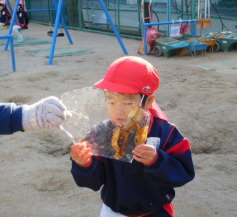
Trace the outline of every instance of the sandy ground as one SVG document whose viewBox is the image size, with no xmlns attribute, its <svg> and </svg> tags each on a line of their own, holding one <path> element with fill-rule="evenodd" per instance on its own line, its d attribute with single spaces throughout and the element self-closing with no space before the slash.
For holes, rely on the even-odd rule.
<svg viewBox="0 0 237 217">
<path fill-rule="evenodd" d="M 193 57 L 189 56 L 183 57 L 160 58 L 148 56 L 144 57 L 157 67 L 161 78 L 161 85 L 157 95 L 159 104 L 169 117 L 192 143 L 193 155 L 196 171 L 196 179 L 183 187 L 177 189 L 174 201 L 177 217 L 231 217 L 236 216 L 237 210 L 237 175 L 236 171 L 237 161 L 236 153 L 237 129 L 237 61 L 237 52 L 229 52 L 209 53 L 205 56 Z M 86 189 L 77 187 L 70 174 L 70 162 L 68 153 L 71 143 L 67 136 L 62 132 L 41 130 L 36 132 L 17 133 L 12 136 L 0 136 L 0 217 L 95 217 L 99 215 L 101 204 L 99 193 Z M 100 34 L 75 31 L 70 31 L 76 47 L 90 50 L 90 53 L 72 56 L 56 57 L 53 66 L 47 66 L 47 58 L 30 55 L 24 50 L 49 48 L 50 45 L 15 47 L 17 66 L 17 71 L 13 73 L 11 69 L 9 52 L 3 52 L 3 46 L 0 46 L 0 102 L 32 103 L 42 98 L 52 95 L 60 97 L 64 92 L 75 89 L 90 86 L 103 76 L 108 65 L 123 54 L 115 37 Z M 31 23 L 30 30 L 24 33 L 28 36 L 49 40 L 46 34 L 48 27 Z M 135 55 L 139 44 L 139 40 L 123 39 L 130 55 Z M 57 47 L 70 47 L 65 37 L 58 39 Z M 212 68 L 206 69 L 198 67 L 199 64 L 212 64 Z M 225 64 L 229 60 L 233 61 Z"/>
</svg>

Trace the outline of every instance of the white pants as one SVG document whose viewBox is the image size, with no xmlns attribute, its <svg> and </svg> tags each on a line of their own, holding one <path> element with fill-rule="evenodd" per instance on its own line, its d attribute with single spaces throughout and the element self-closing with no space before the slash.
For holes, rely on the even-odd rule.
<svg viewBox="0 0 237 217">
<path fill-rule="evenodd" d="M 18 25 L 14 25 L 13 28 L 13 30 L 17 35 L 22 34 L 21 31 L 21 27 Z"/>
<path fill-rule="evenodd" d="M 24 37 L 22 32 L 22 28 L 20 26 L 16 25 L 13 26 L 13 31 L 16 33 L 18 38 L 17 39 L 18 42 L 23 42 L 24 41 Z"/>
<path fill-rule="evenodd" d="M 115 212 L 110 208 L 104 204 L 103 204 L 100 215 L 100 217 L 127 217 L 123 215 Z"/>
</svg>

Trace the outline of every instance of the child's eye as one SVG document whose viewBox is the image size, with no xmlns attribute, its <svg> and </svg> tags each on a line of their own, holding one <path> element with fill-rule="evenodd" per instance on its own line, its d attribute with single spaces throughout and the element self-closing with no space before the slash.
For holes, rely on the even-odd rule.
<svg viewBox="0 0 237 217">
<path fill-rule="evenodd" d="M 114 105 L 114 102 L 110 101 L 107 101 L 107 104 L 110 105 Z"/>
</svg>

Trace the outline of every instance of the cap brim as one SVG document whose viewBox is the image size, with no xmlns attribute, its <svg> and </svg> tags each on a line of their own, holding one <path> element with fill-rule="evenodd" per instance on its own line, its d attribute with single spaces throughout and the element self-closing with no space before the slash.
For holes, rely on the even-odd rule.
<svg viewBox="0 0 237 217">
<path fill-rule="evenodd" d="M 106 90 L 113 92 L 121 93 L 130 94 L 138 93 L 138 91 L 130 87 L 120 84 L 107 81 L 103 79 L 101 79 L 101 80 L 95 83 L 95 87 Z"/>
</svg>

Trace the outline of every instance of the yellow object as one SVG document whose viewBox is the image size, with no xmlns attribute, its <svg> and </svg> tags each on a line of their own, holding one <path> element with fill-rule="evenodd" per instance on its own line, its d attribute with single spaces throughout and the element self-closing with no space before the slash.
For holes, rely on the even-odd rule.
<svg viewBox="0 0 237 217">
<path fill-rule="evenodd" d="M 125 154 L 128 138 L 131 132 L 136 129 L 137 131 L 134 140 L 135 145 L 140 145 L 145 143 L 147 138 L 148 131 L 148 127 L 147 125 L 143 126 L 139 126 L 141 125 L 139 124 L 144 116 L 145 110 L 136 105 L 134 105 L 131 110 L 124 125 L 120 126 L 116 126 L 113 132 L 113 135 L 111 140 L 112 146 L 116 152 L 114 156 L 114 158 L 119 159 L 123 158 Z"/>
<path fill-rule="evenodd" d="M 1 26 L 0 29 L 8 29 L 8 26 Z"/>
<path fill-rule="evenodd" d="M 205 18 L 203 21 L 203 28 L 209 28 L 212 24 L 212 22 L 210 18 L 205 19 L 207 18 Z"/>
</svg>

